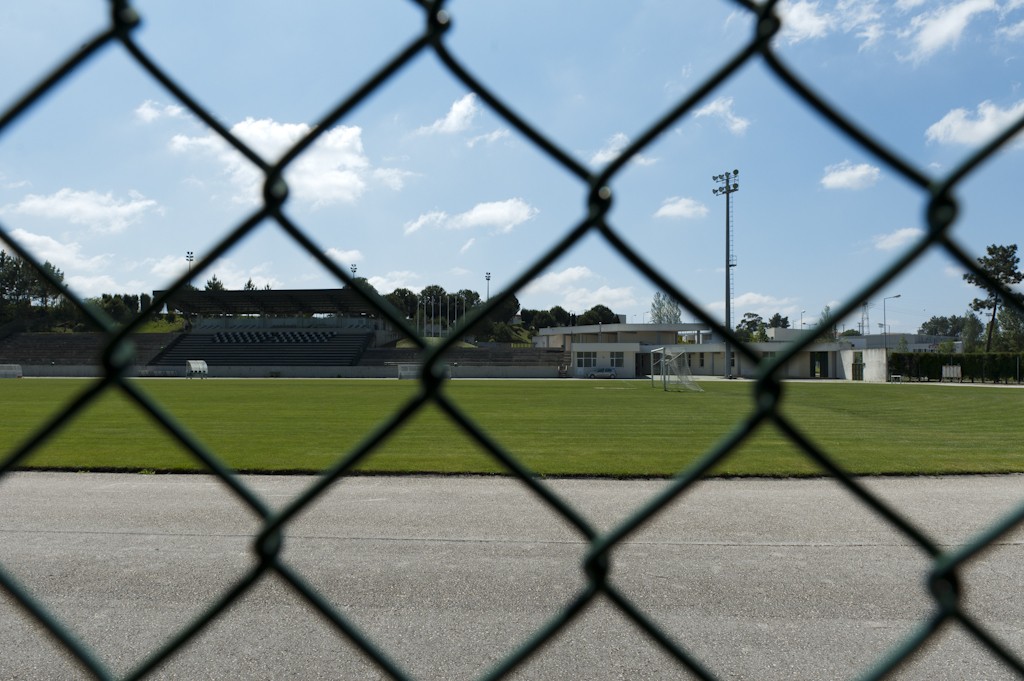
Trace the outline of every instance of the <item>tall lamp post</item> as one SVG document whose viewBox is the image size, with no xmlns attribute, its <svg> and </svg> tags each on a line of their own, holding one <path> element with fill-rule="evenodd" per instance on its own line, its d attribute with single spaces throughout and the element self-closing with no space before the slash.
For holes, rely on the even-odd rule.
<svg viewBox="0 0 1024 681">
<path fill-rule="evenodd" d="M 357 265 L 354 263 L 350 265 L 350 269 L 353 279 L 355 278 L 356 273 L 357 269 Z"/>
<path fill-rule="evenodd" d="M 801 332 L 804 328 L 803 315 L 806 311 L 807 310 L 801 310 Z"/>
<path fill-rule="evenodd" d="M 485 278 L 487 283 L 487 301 L 489 301 L 489 283 L 491 278 L 491 274 L 490 272 L 486 272 L 485 274 Z"/>
<path fill-rule="evenodd" d="M 189 283 L 190 288 L 192 286 L 191 281 L 191 265 L 193 261 L 194 257 L 192 251 L 187 251 L 186 259 L 188 263 L 189 271 Z"/>
<path fill-rule="evenodd" d="M 739 170 L 734 170 L 720 175 L 713 176 L 713 180 L 721 185 L 713 190 L 714 195 L 726 195 L 725 268 L 725 328 L 731 331 L 731 269 L 735 264 L 731 251 L 730 195 L 738 190 L 738 184 L 734 182 Z M 725 338 L 724 361 L 725 366 L 724 375 L 727 379 L 732 377 L 732 370 L 731 349 L 728 337 Z"/>
<path fill-rule="evenodd" d="M 888 329 L 886 321 L 886 305 L 885 301 L 889 299 L 899 298 L 902 295 L 898 294 L 897 295 L 883 298 L 883 333 L 885 352 L 885 357 L 886 379 L 888 383 L 889 377 L 889 369 L 888 362 L 889 360 L 887 339 L 888 341 Z"/>
</svg>

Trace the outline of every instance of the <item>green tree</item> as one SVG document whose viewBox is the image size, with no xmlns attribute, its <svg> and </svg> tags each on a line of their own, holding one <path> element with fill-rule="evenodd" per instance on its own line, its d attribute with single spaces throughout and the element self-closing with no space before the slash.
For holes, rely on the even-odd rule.
<svg viewBox="0 0 1024 681">
<path fill-rule="evenodd" d="M 982 270 L 1001 284 L 1007 287 L 1021 283 L 1024 279 L 1024 274 L 1017 269 L 1021 259 L 1016 255 L 1017 245 L 1000 246 L 994 244 L 987 247 L 987 255 L 977 259 Z M 998 291 L 989 289 L 983 280 L 974 273 L 967 273 L 962 276 L 966 281 L 987 291 L 988 295 L 984 300 L 976 298 L 971 304 L 971 309 L 977 312 L 992 310 L 992 317 L 989 327 L 986 344 L 986 352 L 990 351 L 1001 295 Z"/>
<path fill-rule="evenodd" d="M 515 315 L 519 312 L 520 304 L 517 298 L 513 294 L 509 298 L 499 305 L 490 313 L 489 317 L 492 323 L 496 324 L 500 323 L 511 324 Z"/>
<path fill-rule="evenodd" d="M 999 312 L 998 324 L 999 328 L 998 350 L 1005 352 L 1024 352 L 1024 314 L 1011 306 L 1005 305 Z"/>
<path fill-rule="evenodd" d="M 567 326 L 570 322 L 570 315 L 565 309 L 560 306 L 554 306 L 549 311 L 549 312 L 555 320 L 556 324 L 560 326 Z"/>
<path fill-rule="evenodd" d="M 851 337 L 862 336 L 861 332 L 855 329 L 847 329 L 840 334 L 841 337 Z"/>
<path fill-rule="evenodd" d="M 908 352 L 908 345 L 905 333 L 901 335 L 900 339 L 895 349 L 895 352 L 904 353 Z"/>
<path fill-rule="evenodd" d="M 515 339 L 515 335 L 511 328 L 505 323 L 499 322 L 494 324 L 491 333 L 491 340 L 494 342 L 511 342 Z"/>
<path fill-rule="evenodd" d="M 788 317 L 782 317 L 780 313 L 776 313 L 767 321 L 767 326 L 770 328 L 789 328 L 789 322 Z"/>
<path fill-rule="evenodd" d="M 595 325 L 599 323 L 605 324 L 608 323 L 618 323 L 619 319 L 612 311 L 611 309 L 603 305 L 598 304 L 579 317 L 578 325 Z"/>
<path fill-rule="evenodd" d="M 962 338 L 963 342 L 963 352 L 968 353 L 980 352 L 981 347 L 981 338 L 984 328 L 979 318 L 972 312 L 968 311 L 965 315 L 965 322 L 963 326 Z"/>
<path fill-rule="evenodd" d="M 406 288 L 398 288 L 383 297 L 407 318 L 411 318 L 415 317 L 417 308 L 419 304 L 419 297 L 413 292 Z"/>
<path fill-rule="evenodd" d="M 208 280 L 205 285 L 205 291 L 225 291 L 226 289 L 223 283 L 217 278 L 216 274 L 213 274 L 212 278 Z"/>
<path fill-rule="evenodd" d="M 650 315 L 652 323 L 679 323 L 681 318 L 681 312 L 679 304 L 673 300 L 667 295 L 660 292 L 656 292 L 652 300 Z"/>
<path fill-rule="evenodd" d="M 533 318 L 533 327 L 537 329 L 552 327 L 557 326 L 557 321 L 550 312 L 541 310 L 537 312 L 537 313 Z"/>
<path fill-rule="evenodd" d="M 954 353 L 956 344 L 955 340 L 947 339 L 940 342 L 938 348 L 938 352 L 941 354 L 950 354 Z"/>
<path fill-rule="evenodd" d="M 250 277 L 243 287 L 243 291 L 254 291 L 258 289 L 258 288 L 253 281 Z"/>
<path fill-rule="evenodd" d="M 837 328 L 831 314 L 831 309 L 829 305 L 825 305 L 820 313 L 819 318 L 818 327 L 821 333 L 816 340 L 819 342 L 834 342 L 837 338 Z"/>
<path fill-rule="evenodd" d="M 527 327 L 532 327 L 533 325 L 534 318 L 538 312 L 538 310 L 528 309 L 523 308 L 520 312 L 521 321 L 523 325 Z"/>
<path fill-rule="evenodd" d="M 760 323 L 756 332 L 752 337 L 753 342 L 770 342 L 770 339 L 767 333 L 766 327 L 764 323 Z"/>
<path fill-rule="evenodd" d="M 764 323 L 762 318 L 755 313 L 749 312 L 744 314 L 743 318 L 736 326 L 737 337 L 742 341 L 750 341 Z"/>
</svg>

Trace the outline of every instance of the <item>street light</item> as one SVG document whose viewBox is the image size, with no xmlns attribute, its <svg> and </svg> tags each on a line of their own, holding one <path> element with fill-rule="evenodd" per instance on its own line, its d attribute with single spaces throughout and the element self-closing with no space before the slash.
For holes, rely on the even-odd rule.
<svg viewBox="0 0 1024 681">
<path fill-rule="evenodd" d="M 738 190 L 738 184 L 733 182 L 739 171 L 734 169 L 732 173 L 726 172 L 720 175 L 713 176 L 713 181 L 722 185 L 712 190 L 715 196 L 726 196 L 725 265 L 725 326 L 727 330 L 732 330 L 731 301 L 731 280 L 732 274 L 731 270 L 736 264 L 731 253 L 730 218 L 730 195 Z M 724 348 L 724 375 L 727 379 L 732 377 L 731 349 L 728 337 L 726 337 Z"/>
<path fill-rule="evenodd" d="M 885 361 L 886 375 L 887 383 L 889 378 L 888 369 L 888 358 L 889 360 L 887 343 L 888 337 L 888 329 L 886 321 L 886 305 L 885 301 L 889 299 L 899 298 L 902 295 L 898 294 L 897 295 L 883 298 L 883 330 L 887 332 L 883 334 L 885 351 Z"/>
</svg>

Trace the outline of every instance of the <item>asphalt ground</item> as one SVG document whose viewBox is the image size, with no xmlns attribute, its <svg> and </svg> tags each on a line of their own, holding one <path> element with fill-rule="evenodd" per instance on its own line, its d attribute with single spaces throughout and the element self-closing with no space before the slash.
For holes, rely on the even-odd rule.
<svg viewBox="0 0 1024 681">
<path fill-rule="evenodd" d="M 721 679 L 835 679 L 855 677 L 931 612 L 925 554 L 829 479 L 705 481 L 613 551 L 610 576 L 627 596 Z M 579 534 L 520 484 L 507 478 L 415 476 L 347 478 L 288 526 L 282 556 L 410 674 L 421 679 L 475 678 L 565 605 L 584 584 L 580 564 L 586 548 Z M 0 480 L 0 563 L 70 626 L 114 672 L 123 675 L 230 586 L 254 561 L 252 547 L 258 521 L 225 486 L 209 476 L 46 473 L 15 473 Z M 162 679 L 377 679 L 386 677 L 285 583 L 268 576 L 152 675 Z M 687 674 L 606 600 L 598 600 L 515 673 L 512 678 L 547 679 L 689 678 Z M 944 546 L 957 546 L 1024 499 L 1024 475 L 865 479 L 866 484 Z M 1017 655 L 1024 656 L 1024 534 L 1005 537 L 961 571 L 966 608 Z M 0 595 L 0 679 L 89 679 L 3 591 Z M 892 677 L 900 679 L 980 679 L 1016 677 L 954 624 Z M 549 484 L 602 530 L 612 527 L 663 486 L 664 481 L 548 480 Z M 242 479 L 271 505 L 283 505 L 314 480 L 308 477 L 247 476 Z"/>
</svg>

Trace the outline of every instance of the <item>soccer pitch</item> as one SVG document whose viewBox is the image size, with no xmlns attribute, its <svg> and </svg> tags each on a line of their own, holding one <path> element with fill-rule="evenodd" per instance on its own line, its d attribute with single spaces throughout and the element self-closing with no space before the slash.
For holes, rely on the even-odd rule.
<svg viewBox="0 0 1024 681">
<path fill-rule="evenodd" d="M 703 393 L 666 393 L 643 381 L 472 381 L 450 381 L 443 390 L 474 421 L 530 469 L 542 475 L 670 476 L 688 467 L 753 410 L 752 383 L 702 381 Z M 786 383 L 782 411 L 808 436 L 851 473 L 939 474 L 1024 471 L 1024 445 L 1020 436 L 1024 390 L 990 387 L 917 385 L 823 384 Z M 417 393 L 418 382 L 387 380 L 141 380 L 138 384 L 228 465 L 243 471 L 318 471 L 329 467 Z M 21 464 L 25 466 L 82 470 L 199 470 L 204 467 L 120 392 L 111 389 Z M 363 472 L 501 473 L 504 469 L 432 404 L 399 429 L 358 467 Z M 50 379 L 0 381 L 0 443 L 5 457 L 86 386 L 87 381 Z M 821 470 L 770 425 L 764 426 L 711 472 L 720 475 L 794 476 L 819 474 Z"/>
</svg>

